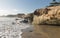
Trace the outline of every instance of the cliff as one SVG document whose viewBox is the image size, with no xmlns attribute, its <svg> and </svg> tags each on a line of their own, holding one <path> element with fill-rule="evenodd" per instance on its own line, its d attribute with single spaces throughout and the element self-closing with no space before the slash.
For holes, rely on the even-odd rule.
<svg viewBox="0 0 60 38">
<path fill-rule="evenodd" d="M 50 7 L 38 9 L 34 11 L 34 12 L 33 24 L 60 24 L 60 6 L 52 6 L 54 7 Z"/>
<path fill-rule="evenodd" d="M 60 25 L 60 6 L 52 6 L 53 7 L 41 8 L 41 9 L 38 9 L 34 11 L 33 16 L 30 16 L 30 17 L 33 17 L 33 21 L 32 24 L 34 24 L 34 31 L 31 32 L 25 32 L 22 34 L 22 38 L 60 38 L 60 26 L 57 26 Z M 40 24 L 39 26 L 38 24 Z M 47 24 L 46 26 L 45 24 Z M 59 24 L 57 25 L 57 24 Z M 42 24 L 42 25 L 41 25 Z M 53 25 L 52 25 L 53 24 Z M 55 25 L 56 25 L 56 26 Z"/>
</svg>

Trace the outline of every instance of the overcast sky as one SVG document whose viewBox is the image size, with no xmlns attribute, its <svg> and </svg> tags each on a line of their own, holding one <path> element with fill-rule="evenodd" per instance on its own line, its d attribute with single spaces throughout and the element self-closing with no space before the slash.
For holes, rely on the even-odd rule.
<svg viewBox="0 0 60 38">
<path fill-rule="evenodd" d="M 36 9 L 44 7 L 48 5 L 49 5 L 50 2 L 52 2 L 52 0 L 0 0 L 0 15 L 2 15 L 12 14 L 23 13 L 30 13 L 34 11 Z"/>
</svg>

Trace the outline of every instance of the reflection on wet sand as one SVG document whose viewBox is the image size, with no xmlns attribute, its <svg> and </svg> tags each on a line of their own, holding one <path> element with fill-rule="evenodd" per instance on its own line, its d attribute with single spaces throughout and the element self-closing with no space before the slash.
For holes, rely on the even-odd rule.
<svg viewBox="0 0 60 38">
<path fill-rule="evenodd" d="M 42 35 L 47 37 L 48 38 L 60 38 L 60 26 L 55 26 L 57 25 L 53 26 L 55 25 L 34 25 L 35 31 L 35 33 L 42 34 Z"/>
<path fill-rule="evenodd" d="M 34 31 L 32 32 L 24 32 L 22 35 L 23 38 L 60 38 L 60 26 L 56 26 L 48 25 L 34 25 Z"/>
</svg>

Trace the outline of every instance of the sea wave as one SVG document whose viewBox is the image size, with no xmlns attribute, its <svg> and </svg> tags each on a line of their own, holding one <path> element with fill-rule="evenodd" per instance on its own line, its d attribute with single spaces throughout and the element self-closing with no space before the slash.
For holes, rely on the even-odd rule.
<svg viewBox="0 0 60 38">
<path fill-rule="evenodd" d="M 15 17 L 13 18 L 4 17 L 0 17 L 0 37 L 13 38 L 23 38 L 21 37 L 22 31 L 20 30 L 28 28 L 29 27 L 31 26 L 29 24 L 21 23 L 17 23 L 16 19 L 15 21 L 16 18 Z M 22 20 L 21 18 L 20 20 Z M 19 21 L 19 20 L 18 19 L 18 21 Z"/>
</svg>

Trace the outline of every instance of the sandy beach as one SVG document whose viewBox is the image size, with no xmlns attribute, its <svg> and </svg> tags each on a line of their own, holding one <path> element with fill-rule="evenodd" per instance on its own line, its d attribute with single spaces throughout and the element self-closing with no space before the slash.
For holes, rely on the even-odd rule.
<svg viewBox="0 0 60 38">
<path fill-rule="evenodd" d="M 35 28 L 35 30 L 31 32 L 26 32 L 22 33 L 22 38 L 60 38 L 60 26 L 56 26 L 48 25 L 36 25 Z"/>
</svg>

